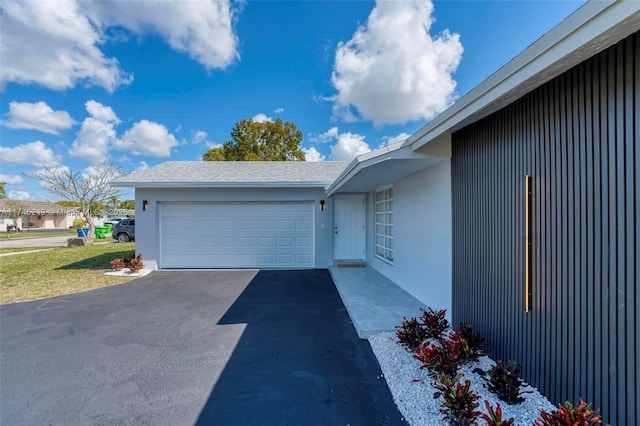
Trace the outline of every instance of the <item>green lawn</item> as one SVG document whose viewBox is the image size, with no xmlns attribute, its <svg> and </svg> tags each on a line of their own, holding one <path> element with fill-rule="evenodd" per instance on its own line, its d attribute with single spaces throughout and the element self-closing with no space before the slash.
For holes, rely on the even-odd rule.
<svg viewBox="0 0 640 426">
<path fill-rule="evenodd" d="M 115 243 L 111 244 L 94 244 L 90 246 L 82 247 L 57 248 L 53 250 L 21 255 L 0 257 L 0 303 L 23 301 L 76 292 L 103 287 L 128 281 L 132 279 L 127 277 L 112 277 L 103 275 L 109 268 L 109 262 L 113 259 L 119 257 L 131 257 L 135 250 L 135 243 Z"/>
</svg>

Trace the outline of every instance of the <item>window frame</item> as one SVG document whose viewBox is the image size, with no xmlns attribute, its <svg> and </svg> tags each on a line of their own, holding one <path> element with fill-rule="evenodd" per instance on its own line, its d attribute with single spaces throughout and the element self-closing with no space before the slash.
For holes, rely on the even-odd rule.
<svg viewBox="0 0 640 426">
<path fill-rule="evenodd" d="M 393 233 L 394 221 L 393 217 L 394 213 L 393 204 L 394 197 L 393 190 L 393 186 L 389 185 L 375 190 L 373 195 L 374 233 L 374 256 L 384 262 L 393 265 L 394 263 L 394 237 Z M 383 252 L 379 255 L 379 248 Z M 378 220 L 382 217 L 382 221 Z M 379 193 L 381 197 L 379 200 Z"/>
</svg>

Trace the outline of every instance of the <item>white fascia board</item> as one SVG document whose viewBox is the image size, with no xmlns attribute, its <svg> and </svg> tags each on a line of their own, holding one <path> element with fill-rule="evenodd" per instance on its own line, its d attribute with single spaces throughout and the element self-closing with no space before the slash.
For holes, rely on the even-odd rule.
<svg viewBox="0 0 640 426">
<path fill-rule="evenodd" d="M 507 95 L 512 99 L 505 106 L 539 86 L 588 58 L 575 57 L 575 52 L 588 46 L 617 25 L 626 21 L 630 22 L 630 34 L 640 29 L 640 1 L 634 0 L 606 1 L 593 0 L 587 3 L 521 53 L 429 123 L 408 138 L 407 142 L 417 149 L 441 135 L 456 129 L 465 120 L 476 114 L 481 115 L 483 111 Z M 548 75 L 545 71 L 562 62 L 564 58 L 566 64 L 558 68 L 554 74 Z M 589 50 L 591 57 L 598 52 Z M 540 81 L 530 82 L 538 76 Z M 609 46 L 599 46 L 600 50 Z"/>
<path fill-rule="evenodd" d="M 114 187 L 153 188 L 326 188 L 331 182 L 135 182 L 111 182 L 110 186 Z"/>
<path fill-rule="evenodd" d="M 426 158 L 426 156 L 414 152 L 412 148 L 404 141 L 401 141 L 357 156 L 329 187 L 327 190 L 327 196 L 331 196 L 335 192 L 353 177 L 359 173 L 362 169 L 373 166 L 382 162 L 393 159 L 406 158 Z"/>
</svg>

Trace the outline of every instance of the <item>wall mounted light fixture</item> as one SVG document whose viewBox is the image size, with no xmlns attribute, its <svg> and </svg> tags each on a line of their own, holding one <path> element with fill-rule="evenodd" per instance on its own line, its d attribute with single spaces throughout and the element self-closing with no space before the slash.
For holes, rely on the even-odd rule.
<svg viewBox="0 0 640 426">
<path fill-rule="evenodd" d="M 142 206 L 142 210 L 145 211 L 147 210 L 148 206 L 148 202 L 147 200 L 143 200 Z"/>
<path fill-rule="evenodd" d="M 320 210 L 323 211 L 325 210 L 325 200 L 320 200 L 319 205 L 320 203 Z"/>
</svg>

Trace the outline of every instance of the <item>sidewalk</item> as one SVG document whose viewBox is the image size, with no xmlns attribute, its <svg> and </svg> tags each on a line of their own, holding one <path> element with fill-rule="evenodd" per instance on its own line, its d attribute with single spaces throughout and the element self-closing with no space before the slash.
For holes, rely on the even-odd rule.
<svg viewBox="0 0 640 426">
<path fill-rule="evenodd" d="M 341 268 L 333 264 L 329 269 L 339 293 L 355 327 L 359 337 L 364 339 L 371 335 L 385 331 L 395 331 L 395 326 L 399 325 L 404 317 L 418 316 L 421 308 L 427 308 L 421 302 L 384 276 L 368 266 L 357 268 Z"/>
</svg>

